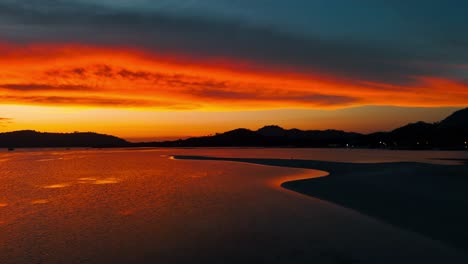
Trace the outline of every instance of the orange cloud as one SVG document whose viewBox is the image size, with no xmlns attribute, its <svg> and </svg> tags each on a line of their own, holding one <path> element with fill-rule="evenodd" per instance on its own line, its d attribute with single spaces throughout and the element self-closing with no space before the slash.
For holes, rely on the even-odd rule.
<svg viewBox="0 0 468 264">
<path fill-rule="evenodd" d="M 0 127 L 4 127 L 7 126 L 7 125 L 12 123 L 12 119 L 11 118 L 1 117 L 0 118 Z"/>
<path fill-rule="evenodd" d="M 414 82 L 407 84 L 396 84 L 378 83 L 365 80 L 352 80 L 337 76 L 296 71 L 290 67 L 281 71 L 276 68 L 268 69 L 256 67 L 254 62 L 239 61 L 234 59 L 221 59 L 202 61 L 170 54 L 158 54 L 122 48 L 93 47 L 77 45 L 38 45 L 18 46 L 2 44 L 0 48 L 0 101 L 5 104 L 118 107 L 149 108 L 179 110 L 195 109 L 204 110 L 303 108 L 335 108 L 359 105 L 440 106 L 464 106 L 468 101 L 468 85 L 461 81 L 423 76 L 414 76 Z"/>
</svg>

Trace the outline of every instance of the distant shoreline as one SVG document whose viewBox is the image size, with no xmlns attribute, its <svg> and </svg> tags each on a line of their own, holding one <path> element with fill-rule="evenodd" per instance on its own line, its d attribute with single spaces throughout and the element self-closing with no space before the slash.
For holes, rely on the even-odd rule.
<svg viewBox="0 0 468 264">
<path fill-rule="evenodd" d="M 224 148 L 231 149 L 330 149 L 357 150 L 371 150 L 394 151 L 462 151 L 460 152 L 468 151 L 468 149 L 436 149 L 438 148 L 430 149 L 418 149 L 404 148 L 400 149 L 394 148 L 374 148 L 356 147 L 352 148 L 340 147 L 308 147 L 286 146 L 193 146 L 195 147 L 187 146 L 121 146 L 99 147 L 94 147 L 80 146 L 74 147 L 52 146 L 46 146 L 44 147 L 14 147 L 10 151 L 30 149 L 61 149 L 65 150 L 72 149 L 137 149 L 135 150 L 144 149 L 220 149 Z M 0 151 L 9 151 L 10 147 L 0 147 Z"/>
<path fill-rule="evenodd" d="M 0 133 L 0 148 L 43 147 L 91 147 L 98 148 L 121 147 L 234 147 L 272 147 L 277 148 L 281 147 L 296 148 L 343 148 L 376 149 L 419 150 L 468 150 L 468 107 L 456 112 L 439 122 L 433 123 L 415 122 L 388 132 L 377 132 L 369 134 L 363 134 L 332 129 L 324 130 L 315 130 L 285 129 L 276 125 L 268 125 L 256 130 L 240 128 L 225 132 L 207 136 L 195 137 L 170 141 L 148 142 L 142 142 L 134 143 L 115 136 L 90 132 L 58 133 L 50 133 L 27 130 Z"/>
</svg>

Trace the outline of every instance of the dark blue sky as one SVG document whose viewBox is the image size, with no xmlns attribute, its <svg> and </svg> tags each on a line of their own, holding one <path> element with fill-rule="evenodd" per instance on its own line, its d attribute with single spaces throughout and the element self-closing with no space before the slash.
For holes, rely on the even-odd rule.
<svg viewBox="0 0 468 264">
<path fill-rule="evenodd" d="M 24 1 L 2 0 L 0 4 L 0 38 L 4 41 L 23 42 L 75 42 L 134 46 L 161 51 L 172 50 L 202 57 L 209 56 L 245 58 L 269 65 L 290 65 L 306 71 L 310 70 L 336 73 L 344 77 L 399 83 L 411 82 L 413 76 L 423 75 L 442 76 L 465 80 L 467 76 L 466 69 L 454 68 L 454 64 L 468 64 L 468 17 L 464 11 L 468 9 L 468 1 L 403 1 L 365 0 L 348 1 L 304 0 L 289 1 L 277 0 L 199 0 L 175 1 L 123 0 L 64 0 Z"/>
</svg>

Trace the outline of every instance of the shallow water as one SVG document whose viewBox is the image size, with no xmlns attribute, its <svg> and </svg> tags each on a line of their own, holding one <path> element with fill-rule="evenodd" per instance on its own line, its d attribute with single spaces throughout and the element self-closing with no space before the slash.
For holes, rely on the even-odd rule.
<svg viewBox="0 0 468 264">
<path fill-rule="evenodd" d="M 422 261 L 436 263 L 450 261 L 455 264 L 461 257 L 460 252 L 425 237 L 401 230 L 355 212 L 317 199 L 295 194 L 277 187 L 281 179 L 295 177 L 314 177 L 324 174 L 318 171 L 264 166 L 227 162 L 178 160 L 168 159 L 172 155 L 196 155 L 230 157 L 313 159 L 337 161 L 362 162 L 419 161 L 425 162 L 454 163 L 437 158 L 467 159 L 467 152 L 432 152 L 320 149 L 214 149 L 132 149 L 94 150 L 81 149 L 65 150 L 22 150 L 11 152 L 0 152 L 0 263 L 146 263 L 243 262 L 247 261 L 289 263 L 299 262 L 332 263 L 414 263 Z"/>
</svg>

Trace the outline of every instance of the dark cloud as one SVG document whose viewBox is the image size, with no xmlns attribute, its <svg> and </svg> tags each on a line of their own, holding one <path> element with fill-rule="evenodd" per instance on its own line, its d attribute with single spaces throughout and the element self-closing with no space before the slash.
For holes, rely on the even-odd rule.
<svg viewBox="0 0 468 264">
<path fill-rule="evenodd" d="M 154 99 L 150 100 L 113 97 L 71 96 L 54 96 L 34 95 L 30 96 L 26 95 L 0 95 L 0 100 L 3 102 L 7 102 L 24 103 L 36 105 L 63 105 L 67 106 L 74 105 L 103 106 L 101 107 L 153 107 L 157 108 L 161 107 L 174 110 L 183 109 L 193 109 L 199 106 L 195 104 L 181 103 L 173 103 L 161 100 Z"/>
<path fill-rule="evenodd" d="M 123 78 L 133 80 L 139 79 L 148 80 L 152 78 L 153 78 L 153 74 L 150 73 L 145 71 L 132 71 L 124 69 L 123 69 L 118 72 L 118 75 L 122 77 Z M 157 75 L 156 77 L 158 77 Z"/>
<path fill-rule="evenodd" d="M 133 70 L 123 67 L 114 67 L 104 64 L 90 66 L 86 68 L 56 69 L 45 71 L 45 76 L 56 78 L 56 80 L 67 81 L 80 80 L 85 81 L 89 78 L 94 80 L 99 79 L 114 79 L 119 78 L 131 81 L 145 81 L 153 84 L 166 85 L 170 87 L 187 88 L 195 87 L 198 88 L 202 87 L 213 88 L 226 88 L 235 86 L 235 84 L 224 81 L 218 81 L 205 77 L 183 74 L 171 74 L 154 71 Z M 67 90 L 71 91 L 76 90 L 91 90 L 98 89 L 90 86 L 72 85 L 57 85 L 57 86 L 42 84 L 0 84 L 0 88 L 14 90 Z"/>
<path fill-rule="evenodd" d="M 115 75 L 114 74 L 111 67 L 107 65 L 98 65 L 96 70 L 94 72 L 95 75 L 98 76 L 102 77 L 111 78 Z"/>
<path fill-rule="evenodd" d="M 0 117 L 0 127 L 4 127 L 8 125 L 9 124 L 13 123 L 13 119 L 10 118 Z"/>
<path fill-rule="evenodd" d="M 81 42 L 97 44 L 133 46 L 161 53 L 170 51 L 183 53 L 198 58 L 215 57 L 225 57 L 254 60 L 259 66 L 295 67 L 306 72 L 336 74 L 345 78 L 356 80 L 369 80 L 382 82 L 403 83 L 413 81 L 412 77 L 419 75 L 445 75 L 446 68 L 426 67 L 425 62 L 451 62 L 452 54 L 432 54 L 430 50 L 422 49 L 409 49 L 399 46 L 386 45 L 378 46 L 353 40 L 324 39 L 319 36 L 311 36 L 289 33 L 270 27 L 265 27 L 206 17 L 184 16 L 152 11 L 133 11 L 63 0 L 47 0 L 45 1 L 5 1 L 0 4 L 0 21 L 4 26 L 0 28 L 0 36 L 10 41 L 29 42 L 35 41 L 44 42 Z M 120 71 L 119 75 L 131 78 L 149 78 L 142 72 L 133 73 Z M 467 48 L 458 48 L 458 57 L 467 55 Z M 104 67 L 100 74 L 110 74 Z M 77 69 L 76 74 L 88 74 Z"/>
<path fill-rule="evenodd" d="M 34 91 L 87 91 L 94 90 L 94 88 L 88 86 L 76 85 L 53 85 L 45 84 L 31 83 L 29 84 L 0 84 L 0 90 L 19 91 L 23 92 Z"/>
<path fill-rule="evenodd" d="M 239 92 L 241 91 L 222 89 L 215 89 L 208 87 L 204 87 L 206 88 L 187 91 L 187 93 L 198 98 L 207 99 L 213 99 L 219 101 L 226 101 L 230 102 L 243 101 L 253 101 L 261 103 L 264 102 L 276 102 L 280 106 L 281 103 L 292 102 L 296 103 L 309 104 L 312 106 L 326 106 L 343 105 L 360 102 L 359 98 L 348 96 L 341 96 L 306 93 L 292 93 L 290 92 L 286 93 L 275 91 L 255 90 Z"/>
</svg>

